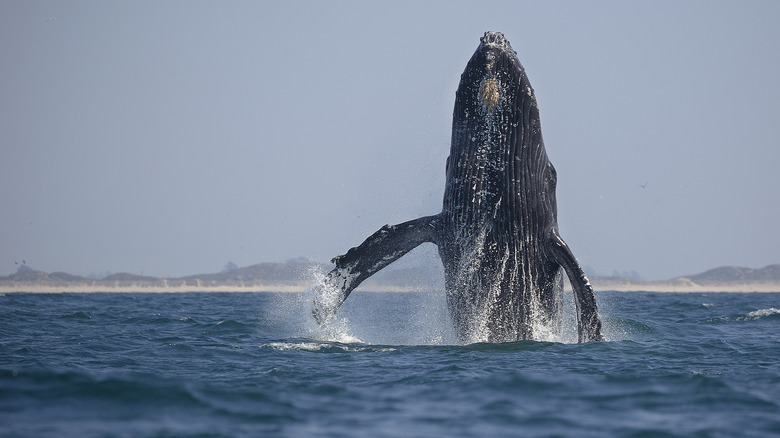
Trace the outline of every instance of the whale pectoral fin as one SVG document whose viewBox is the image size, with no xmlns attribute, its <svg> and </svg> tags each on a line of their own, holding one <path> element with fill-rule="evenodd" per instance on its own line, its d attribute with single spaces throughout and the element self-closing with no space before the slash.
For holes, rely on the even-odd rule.
<svg viewBox="0 0 780 438">
<path fill-rule="evenodd" d="M 337 266 L 327 274 L 325 282 L 329 288 L 330 297 L 319 296 L 315 298 L 313 314 L 319 323 L 328 319 L 346 299 L 355 288 L 366 279 L 421 244 L 427 242 L 438 243 L 440 232 L 440 215 L 434 215 L 420 218 L 392 226 L 386 225 L 370 236 L 360 245 L 349 250 L 346 254 L 335 257 L 332 261 Z"/>
<path fill-rule="evenodd" d="M 601 330 L 601 322 L 599 318 L 593 289 L 586 275 L 566 243 L 559 235 L 556 229 L 552 229 L 550 240 L 550 249 L 556 261 L 563 267 L 567 274 L 574 292 L 578 325 L 578 334 L 579 342 L 600 341 L 604 340 Z"/>
</svg>

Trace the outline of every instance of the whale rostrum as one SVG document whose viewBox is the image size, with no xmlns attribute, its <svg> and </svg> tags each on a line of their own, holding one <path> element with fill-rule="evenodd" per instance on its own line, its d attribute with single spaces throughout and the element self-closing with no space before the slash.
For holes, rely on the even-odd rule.
<svg viewBox="0 0 780 438">
<path fill-rule="evenodd" d="M 437 245 L 444 269 L 447 306 L 457 334 L 461 342 L 505 342 L 534 339 L 539 327 L 560 327 L 563 313 L 563 271 L 567 274 L 573 290 L 579 342 L 604 340 L 593 289 L 580 265 L 558 232 L 556 196 L 556 172 L 545 152 L 536 97 L 525 72 L 504 34 L 487 31 L 462 74 L 455 101 L 450 154 L 446 164 L 446 180 L 442 213 L 391 226 L 386 225 L 343 255 L 334 258 L 335 268 L 326 275 L 324 282 L 331 295 L 321 293 L 315 296 L 313 314 L 319 322 L 329 319 L 354 289 L 364 280 L 426 241 Z"/>
</svg>

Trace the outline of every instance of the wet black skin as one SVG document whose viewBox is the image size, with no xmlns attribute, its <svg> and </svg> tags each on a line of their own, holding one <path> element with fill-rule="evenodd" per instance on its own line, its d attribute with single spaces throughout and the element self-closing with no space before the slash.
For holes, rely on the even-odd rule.
<svg viewBox="0 0 780 438">
<path fill-rule="evenodd" d="M 362 281 L 422 243 L 431 242 L 437 245 L 444 268 L 448 309 L 461 342 L 504 342 L 531 339 L 540 325 L 553 330 L 561 324 L 562 272 L 567 274 L 574 292 L 580 342 L 603 340 L 593 289 L 581 267 L 557 231 L 556 172 L 547 156 L 542 138 L 539 113 L 533 90 L 516 54 L 502 34 L 487 31 L 463 72 L 455 101 L 450 155 L 446 167 L 446 182 L 442 213 L 391 226 L 384 226 L 360 245 L 333 260 L 336 265 L 325 280 L 338 296 L 330 302 L 315 298 L 314 316 L 320 321 L 327 319 Z"/>
</svg>

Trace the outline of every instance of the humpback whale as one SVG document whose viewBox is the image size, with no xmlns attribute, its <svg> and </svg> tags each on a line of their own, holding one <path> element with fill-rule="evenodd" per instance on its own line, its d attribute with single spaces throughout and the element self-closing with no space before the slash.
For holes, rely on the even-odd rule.
<svg viewBox="0 0 780 438">
<path fill-rule="evenodd" d="M 563 271 L 567 275 L 573 290 L 579 342 L 603 340 L 593 288 L 580 265 L 557 230 L 556 171 L 545 152 L 536 97 L 524 69 L 504 35 L 497 32 L 486 32 L 461 76 L 454 106 L 450 154 L 446 164 L 446 183 L 441 213 L 382 228 L 345 254 L 334 258 L 335 268 L 326 275 L 321 290 L 314 298 L 312 314 L 321 323 L 331 318 L 353 290 L 364 280 L 424 242 L 436 244 L 444 269 L 447 307 L 459 339 L 463 342 L 508 342 L 538 338 L 539 327 L 561 329 L 563 310 Z"/>
</svg>

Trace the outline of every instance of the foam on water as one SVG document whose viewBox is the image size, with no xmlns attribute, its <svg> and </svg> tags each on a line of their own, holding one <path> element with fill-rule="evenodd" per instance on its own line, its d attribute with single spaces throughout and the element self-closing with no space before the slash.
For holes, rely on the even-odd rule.
<svg viewBox="0 0 780 438">
<path fill-rule="evenodd" d="M 314 352 L 387 352 L 396 351 L 396 349 L 391 347 L 375 347 L 368 345 L 356 345 L 356 343 L 313 342 L 303 342 L 273 342 L 265 344 L 260 348 L 269 348 L 281 351 L 285 351 L 296 350 Z"/>
<path fill-rule="evenodd" d="M 746 316 L 746 318 L 758 319 L 764 317 L 780 314 L 780 309 L 772 308 L 762 309 L 750 312 Z"/>
<path fill-rule="evenodd" d="M 350 323 L 348 319 L 341 316 L 336 316 L 331 318 L 322 324 L 313 326 L 315 327 L 310 332 L 310 336 L 314 339 L 331 342 L 346 343 L 366 343 L 366 342 L 350 333 Z"/>
</svg>

